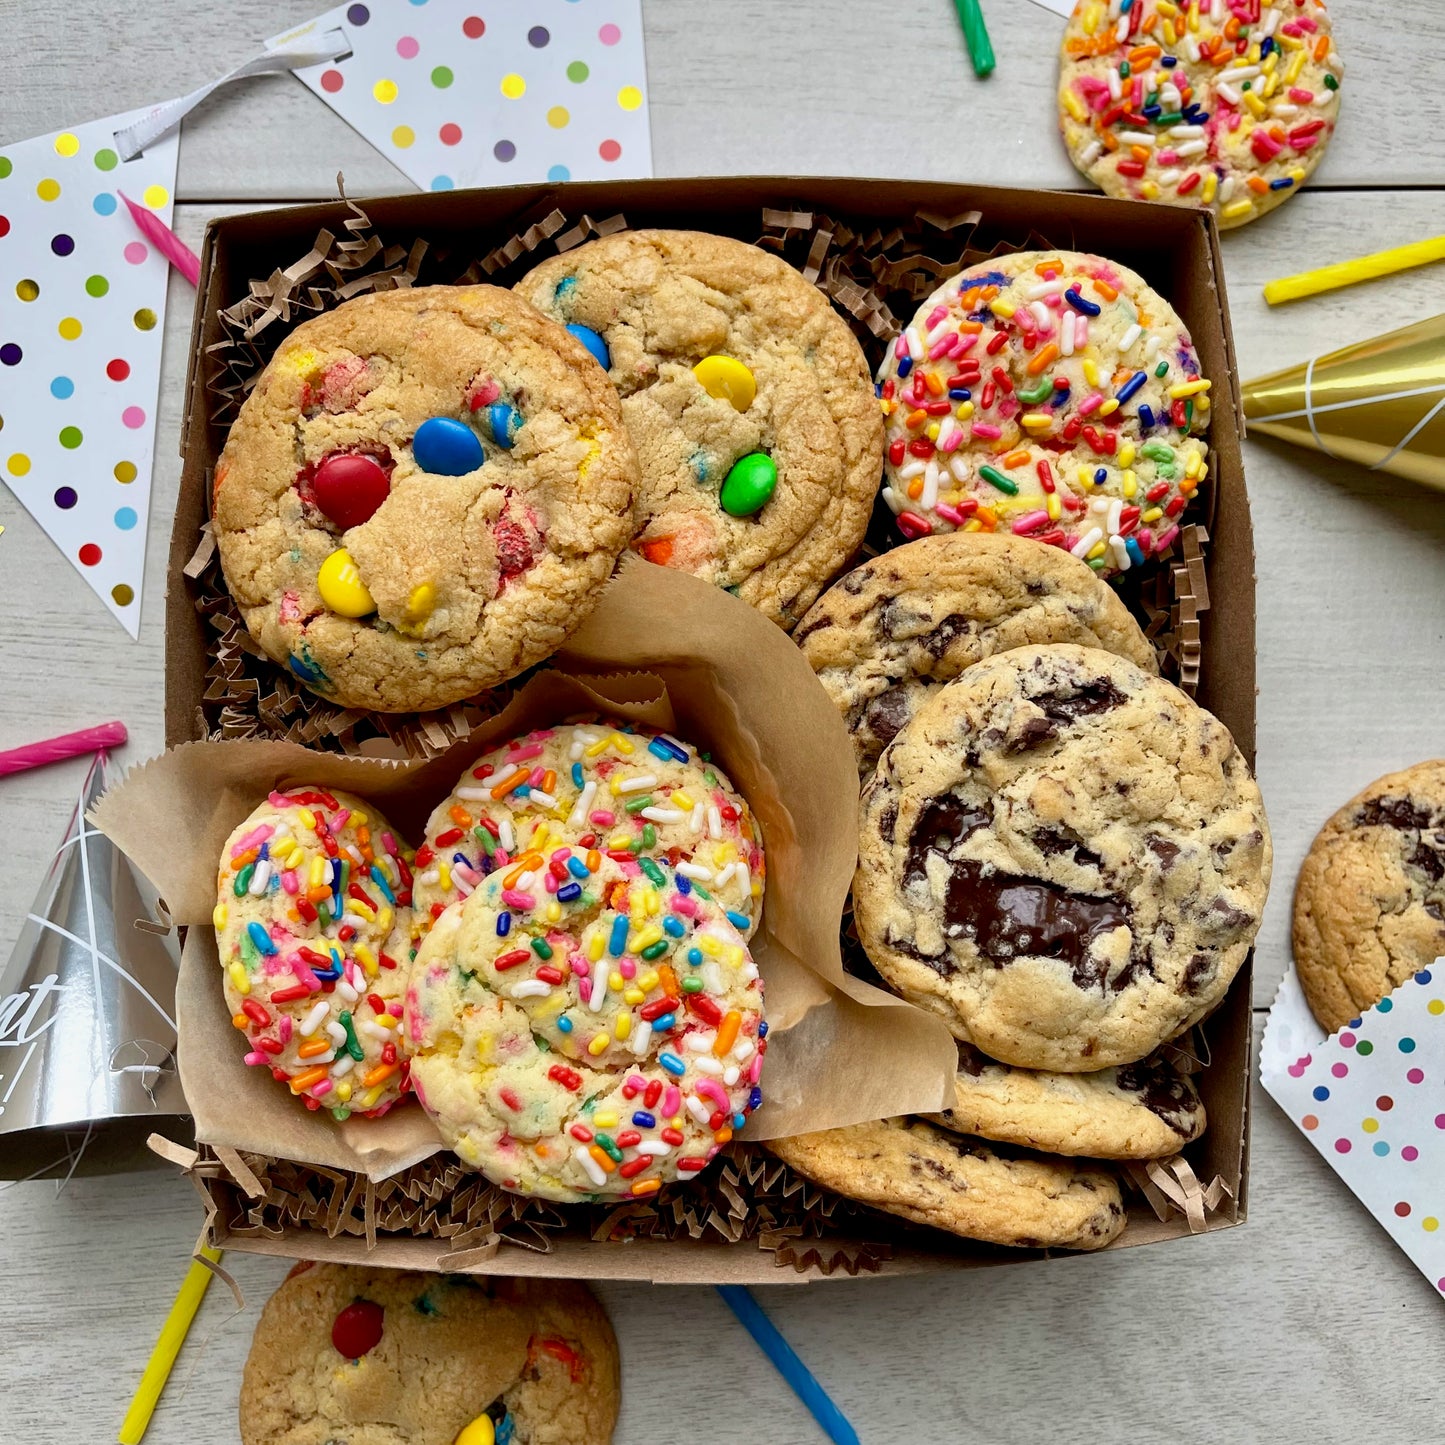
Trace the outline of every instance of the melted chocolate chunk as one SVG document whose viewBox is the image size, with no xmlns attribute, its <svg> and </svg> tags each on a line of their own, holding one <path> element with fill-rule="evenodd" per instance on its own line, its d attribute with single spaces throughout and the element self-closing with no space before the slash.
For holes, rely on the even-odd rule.
<svg viewBox="0 0 1445 1445">
<path fill-rule="evenodd" d="M 1025 720 L 1017 735 L 1010 743 L 1008 749 L 1010 754 L 1019 754 L 1040 746 L 1052 740 L 1057 734 L 1057 724 L 1048 718 L 1035 717 Z"/>
<path fill-rule="evenodd" d="M 1428 811 L 1418 807 L 1408 799 L 1385 797 L 1369 800 L 1361 806 L 1356 820 L 1360 826 L 1384 826 L 1403 830 L 1429 828 L 1433 818 Z"/>
<path fill-rule="evenodd" d="M 1125 901 L 1111 896 L 1099 897 L 1077 894 L 1049 882 L 984 870 L 981 864 L 965 860 L 952 866 L 943 905 L 948 936 L 969 938 L 994 967 L 1003 968 L 1022 956 L 1054 957 L 1069 966 L 1080 989 L 1104 984 L 1106 964 L 1089 956 L 1092 940 L 1117 928 L 1131 926 L 1132 912 Z"/>
<path fill-rule="evenodd" d="M 920 950 L 914 941 L 903 937 L 890 928 L 885 936 L 886 945 L 895 951 L 926 965 L 942 976 L 947 976 L 957 971 L 947 950 L 935 955 L 929 955 Z"/>
<path fill-rule="evenodd" d="M 922 645 L 935 659 L 941 659 L 959 638 L 968 635 L 972 628 L 972 620 L 963 615 L 955 613 L 946 617 L 921 639 Z"/>
<path fill-rule="evenodd" d="M 1127 700 L 1108 680 L 1096 680 L 1087 683 L 1070 693 L 1045 694 L 1029 699 L 1057 724 L 1066 726 L 1081 717 L 1100 714 L 1123 704 Z"/>
<path fill-rule="evenodd" d="M 840 584 L 843 590 L 850 595 L 856 595 L 861 592 L 867 580 L 867 568 L 859 568 L 845 575 Z"/>
<path fill-rule="evenodd" d="M 992 822 L 991 811 L 975 809 L 951 794 L 933 799 L 922 809 L 911 834 L 904 875 L 905 885 L 915 882 L 926 876 L 925 858 L 928 851 L 935 850 L 945 854 L 974 833 Z"/>
<path fill-rule="evenodd" d="M 1222 894 L 1215 897 L 1201 915 L 1202 932 L 1214 937 L 1228 937 L 1254 923 L 1254 915 L 1238 908 Z"/>
<path fill-rule="evenodd" d="M 1179 1075 L 1150 1059 L 1119 1067 L 1116 1077 L 1120 1088 L 1139 1094 L 1145 1106 L 1181 1133 L 1189 1133 L 1194 1106 L 1193 1096 Z"/>
<path fill-rule="evenodd" d="M 1172 869 L 1181 850 L 1178 845 L 1160 835 L 1150 834 L 1146 840 L 1146 846 L 1160 861 L 1162 871 L 1166 873 Z"/>
<path fill-rule="evenodd" d="M 878 627 L 881 634 L 890 639 L 906 634 L 916 632 L 925 620 L 919 613 L 896 599 L 890 599 L 880 610 L 878 616 Z"/>
<path fill-rule="evenodd" d="M 1182 991 L 1191 996 L 1197 996 L 1213 978 L 1217 968 L 1217 962 L 1211 955 L 1196 952 L 1191 958 L 1185 970 L 1181 984 Z"/>
<path fill-rule="evenodd" d="M 1067 838 L 1059 834 L 1044 831 L 1033 835 L 1033 840 L 1042 853 L 1049 856 L 1055 856 L 1071 853 L 1075 861 L 1081 866 L 1092 866 L 1102 871 L 1103 863 L 1101 856 L 1086 847 L 1078 839 Z"/>
<path fill-rule="evenodd" d="M 1406 860 L 1407 864 L 1419 869 L 1433 882 L 1439 882 L 1445 875 L 1445 855 L 1429 842 L 1421 839 L 1412 855 Z"/>
<path fill-rule="evenodd" d="M 890 742 L 909 720 L 910 712 L 906 690 L 901 687 L 893 687 L 871 700 L 866 706 L 863 713 L 863 726 L 884 745 Z"/>
<path fill-rule="evenodd" d="M 881 837 L 892 842 L 896 836 L 896 830 L 898 809 L 896 801 L 889 801 L 879 815 L 879 829 Z"/>
<path fill-rule="evenodd" d="M 834 625 L 834 620 L 825 614 L 820 616 L 812 621 L 801 627 L 792 634 L 794 643 L 800 643 L 807 637 L 818 631 Z"/>
<path fill-rule="evenodd" d="M 985 1069 L 991 1061 L 975 1047 L 970 1044 L 960 1041 L 957 1045 L 960 1071 L 976 1078 L 981 1077 Z"/>
</svg>

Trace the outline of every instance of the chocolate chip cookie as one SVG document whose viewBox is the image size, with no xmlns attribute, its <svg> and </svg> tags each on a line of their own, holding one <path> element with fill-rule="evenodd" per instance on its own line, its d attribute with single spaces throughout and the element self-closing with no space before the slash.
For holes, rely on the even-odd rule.
<svg viewBox="0 0 1445 1445">
<path fill-rule="evenodd" d="M 858 758 L 860 774 L 866 781 L 883 749 L 936 689 L 985 657 L 1021 646 L 1064 642 L 1100 648 L 1126 658 L 1150 672 L 1158 671 L 1154 651 L 1116 593 L 1079 559 L 1019 536 L 961 532 L 916 540 L 859 566 L 830 588 L 806 615 L 793 635 L 848 724 Z"/>
<path fill-rule="evenodd" d="M 443 707 L 503 682 L 553 652 L 595 603 L 630 535 L 638 466 L 612 386 L 580 342 L 503 288 L 466 286 L 421 288 L 363 295 L 297 327 L 282 343 L 243 406 L 215 471 L 214 522 L 224 574 L 253 637 L 270 657 L 313 691 L 342 706 L 389 712 Z"/>
<path fill-rule="evenodd" d="M 688 231 L 644 230 L 613 234 L 541 263 L 516 286 L 521 297 L 584 337 L 617 388 L 643 473 L 635 549 L 655 563 L 677 567 L 724 586 L 789 630 L 862 541 L 881 475 L 883 423 L 865 357 L 847 325 L 823 294 L 781 258 L 729 237 Z"/>
<path fill-rule="evenodd" d="M 429 1274 L 326 1264 L 300 1264 L 264 1306 L 247 1359 L 240 1392 L 240 1432 L 243 1445 L 561 1445 L 609 1445 L 620 1404 L 619 1351 L 607 1316 L 582 1283 Z"/>
<path fill-rule="evenodd" d="M 1301 869 L 1294 898 L 1293 949 L 1297 970 L 1310 1007 L 1321 1024 L 1332 1033 L 1445 952 L 1445 759 L 1436 759 L 1388 775 L 1371 784 L 1330 818 L 1317 836 Z"/>
<path fill-rule="evenodd" d="M 1272 849 L 1260 793 L 1226 727 L 1177 689 L 1125 660 L 1092 648 L 1055 645 L 1019 649 L 982 661 L 935 693 L 886 749 L 860 803 L 860 859 L 853 895 L 859 938 L 879 973 L 904 996 L 941 1016 L 956 1036 L 1004 1062 L 1024 1067 L 1084 1073 L 1139 1060 L 1213 1009 L 1247 956 L 1267 894 Z"/>
<path fill-rule="evenodd" d="M 929 1119 L 947 1130 L 1063 1155 L 1116 1159 L 1150 1159 L 1170 1156 L 1205 1131 L 1206 1114 L 1193 1081 L 1159 1056 L 1093 1073 L 1065 1073 L 1017 1069 L 991 1060 L 970 1045 L 960 1044 L 955 1106 Z"/>
<path fill-rule="evenodd" d="M 1121 1232 L 1127 1220 L 1117 1181 L 1104 1169 L 1030 1154 L 961 1137 L 915 1120 L 896 1118 L 768 1141 L 765 1147 L 813 1182 L 886 1212 L 971 1239 L 1012 1247 L 1093 1250 L 1102 1248 Z"/>
</svg>

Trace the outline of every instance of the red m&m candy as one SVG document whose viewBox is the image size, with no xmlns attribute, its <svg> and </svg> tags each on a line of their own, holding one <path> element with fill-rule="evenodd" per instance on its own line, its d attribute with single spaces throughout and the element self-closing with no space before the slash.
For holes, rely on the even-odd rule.
<svg viewBox="0 0 1445 1445">
<path fill-rule="evenodd" d="M 360 525 L 370 519 L 389 495 L 390 481 L 386 471 L 374 456 L 355 453 L 335 453 L 325 458 L 318 467 L 312 484 L 317 504 L 326 516 L 344 530 Z"/>
<path fill-rule="evenodd" d="M 347 1359 L 359 1359 L 376 1346 L 382 1339 L 384 1312 L 380 1305 L 366 1300 L 358 1300 L 340 1310 L 333 1324 L 331 1337 L 334 1348 Z"/>
</svg>

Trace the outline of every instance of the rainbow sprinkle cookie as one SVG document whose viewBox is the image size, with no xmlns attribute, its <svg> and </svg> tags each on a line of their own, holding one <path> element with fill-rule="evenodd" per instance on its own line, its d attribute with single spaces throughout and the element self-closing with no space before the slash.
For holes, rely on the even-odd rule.
<svg viewBox="0 0 1445 1445">
<path fill-rule="evenodd" d="M 405 1044 L 418 1097 L 460 1159 L 506 1189 L 564 1202 L 649 1195 L 670 1179 L 700 1171 L 762 1101 L 758 1084 L 767 1029 L 762 1013 L 762 983 L 742 937 L 719 905 L 649 858 L 618 862 L 593 849 L 559 848 L 535 868 L 492 873 L 460 907 L 444 911 L 421 948 L 410 972 L 404 1015 Z"/>
<path fill-rule="evenodd" d="M 338 1121 L 356 1113 L 378 1118 L 407 1092 L 407 1067 L 398 1050 L 401 994 L 409 948 L 411 885 L 409 854 L 393 828 L 373 807 L 352 796 L 315 788 L 272 793 L 229 838 L 221 856 L 214 918 L 226 1002 L 248 1045 L 247 1064 L 267 1068 L 311 1109 L 326 1107 Z"/>
<path fill-rule="evenodd" d="M 1213 209 L 1221 229 L 1242 225 L 1268 212 L 1295 192 L 1317 165 L 1333 132 L 1343 65 L 1334 48 L 1329 17 L 1321 0 L 1187 0 L 1080 0 L 1066 28 L 1061 55 L 1059 98 L 1061 127 L 1072 161 L 1092 182 L 1111 195 Z"/>
<path fill-rule="evenodd" d="M 645 855 L 679 871 L 704 900 L 715 897 L 744 936 L 751 936 L 760 918 L 765 872 L 761 833 L 749 807 L 719 768 L 674 736 L 630 725 L 598 722 L 538 730 L 489 751 L 468 768 L 450 794 L 430 815 L 424 846 L 418 850 L 415 927 L 420 937 L 447 905 L 469 895 L 487 873 L 513 865 L 541 867 L 542 855 L 564 845 L 601 850 L 616 861 L 631 862 Z"/>
<path fill-rule="evenodd" d="M 1131 270 L 1100 257 L 1066 252 L 1020 252 L 974 266 L 946 282 L 923 303 L 879 370 L 878 391 L 886 422 L 885 498 L 906 538 L 954 530 L 1008 532 L 1064 548 L 1107 577 L 1167 553 L 1178 534 L 1178 519 L 1206 476 L 1209 390 L 1187 331 L 1168 303 Z"/>
</svg>

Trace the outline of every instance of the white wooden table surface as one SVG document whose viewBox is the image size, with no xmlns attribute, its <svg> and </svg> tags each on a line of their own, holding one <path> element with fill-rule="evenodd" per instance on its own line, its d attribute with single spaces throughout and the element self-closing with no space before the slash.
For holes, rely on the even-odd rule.
<svg viewBox="0 0 1445 1445">
<path fill-rule="evenodd" d="M 968 1278 L 824 1284 L 763 1292 L 767 1307 L 869 1442 L 1035 1442 L 1085 1434 L 1114 1441 L 1438 1440 L 1439 1298 L 1257 1089 L 1250 1221 L 1244 1228 L 1170 1246 L 980 1272 Z M 910 0 L 890 23 L 878 0 L 645 0 L 656 173 L 879 174 L 1062 188 L 1078 183 L 1056 139 L 1051 101 L 1060 21 L 1026 0 L 984 0 L 1000 66 L 985 84 L 971 76 L 949 0 Z M 1289 897 L 1298 863 L 1322 818 L 1373 776 L 1445 750 L 1445 499 L 1403 482 L 1270 444 L 1247 446 L 1259 568 L 1259 769 L 1276 837 L 1276 884 L 1258 950 L 1256 1007 L 1267 1006 L 1287 958 Z M 1433 0 L 1338 4 L 1338 46 L 1348 65 L 1341 132 L 1305 194 L 1223 244 L 1240 363 L 1246 378 L 1445 308 L 1445 266 L 1269 312 L 1259 286 L 1273 276 L 1439 232 L 1445 168 L 1445 6 Z M 200 1224 L 192 1190 L 167 1172 L 0 1190 L 0 1441 L 110 1441 Z M 118 716 L 132 729 L 123 762 L 149 757 L 161 744 L 163 561 L 180 466 L 175 451 L 192 293 L 172 278 L 142 640 L 127 642 L 8 493 L 0 492 L 0 747 Z M 256 41 L 309 15 L 295 0 L 28 1 L 2 7 L 7 66 L 0 94 L 0 140 L 9 141 L 190 90 L 253 52 Z M 823 1438 L 708 1290 L 604 1287 L 623 1346 L 626 1391 L 618 1442 L 640 1445 L 683 1433 L 700 1445 L 749 1436 L 789 1445 Z M 357 196 L 407 188 L 401 176 L 293 79 L 273 76 L 222 92 L 185 123 L 176 225 L 194 245 L 208 217 L 258 203 L 330 197 L 338 168 Z M 254 1308 L 234 1319 L 224 1291 L 213 1288 L 148 1437 L 158 1445 L 234 1441 L 237 1388 L 255 1311 L 285 1265 L 232 1254 Z M 0 899 L 0 957 L 7 953 L 65 822 L 79 763 L 0 780 L 6 863 Z M 677 1376 L 657 1342 L 682 1336 L 705 1344 L 709 1379 L 741 1415 L 678 1411 Z"/>
</svg>

